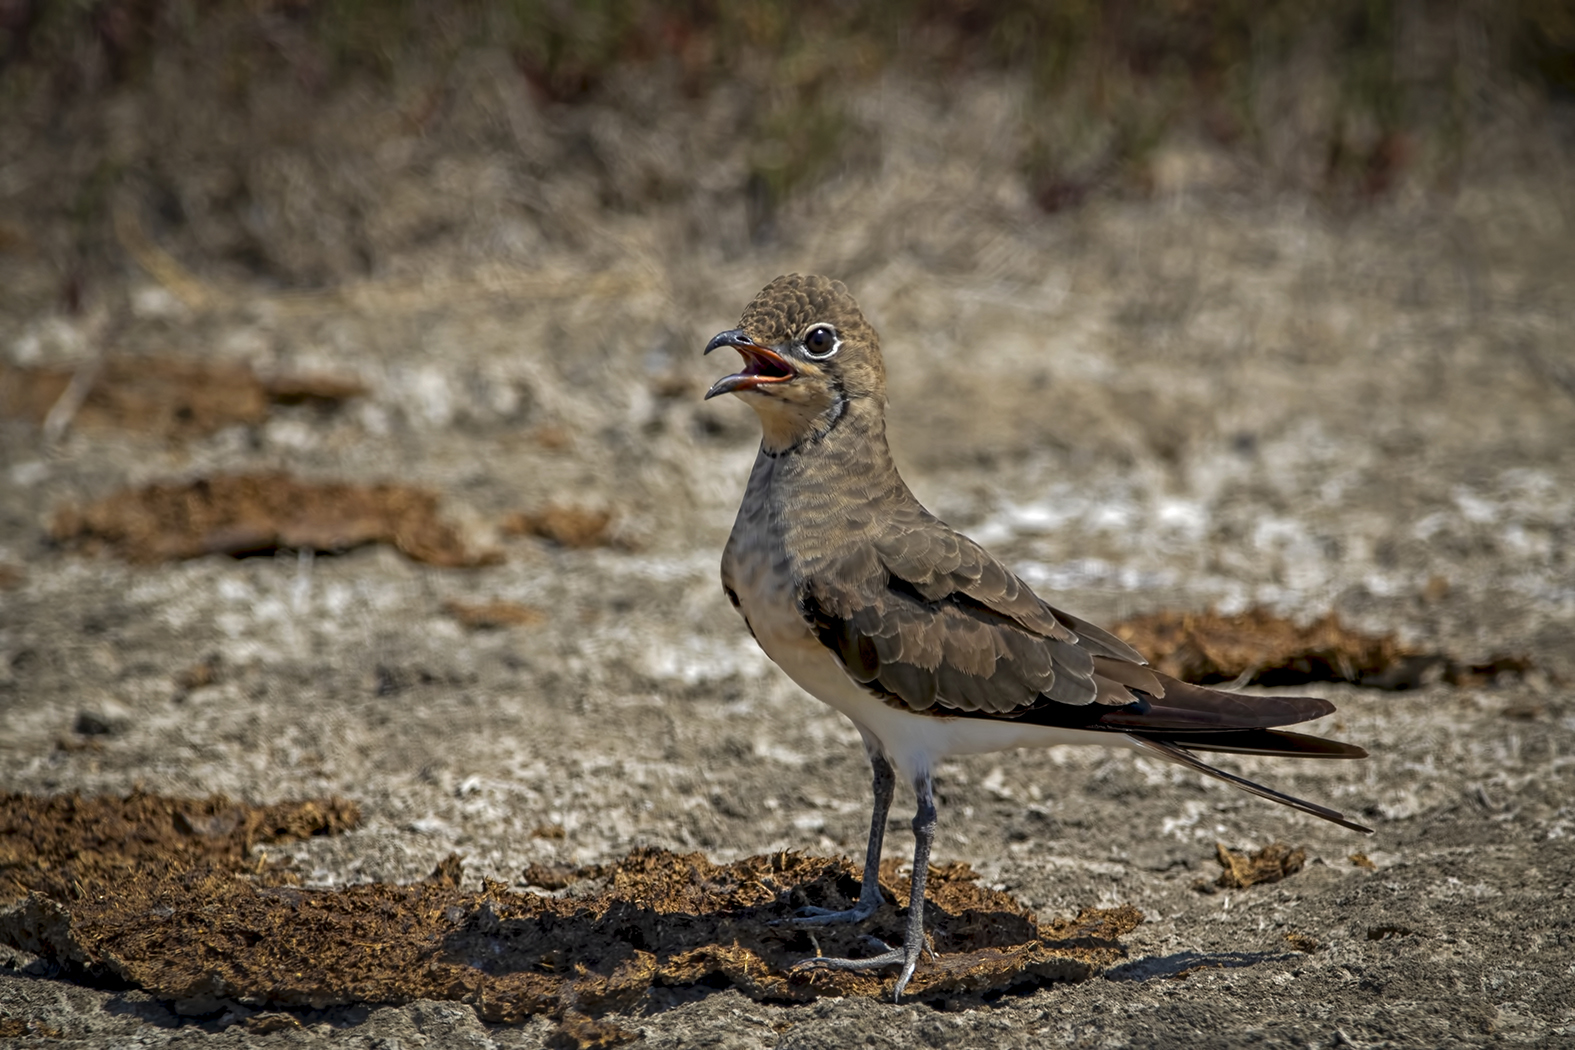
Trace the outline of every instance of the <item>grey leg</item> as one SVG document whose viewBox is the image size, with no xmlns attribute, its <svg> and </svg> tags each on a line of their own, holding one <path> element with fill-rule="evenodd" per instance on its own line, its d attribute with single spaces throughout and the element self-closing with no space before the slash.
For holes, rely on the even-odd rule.
<svg viewBox="0 0 1575 1050">
<path fill-rule="evenodd" d="M 855 970 L 879 969 L 894 966 L 901 967 L 894 991 L 894 1001 L 899 999 L 913 974 L 920 956 L 925 949 L 924 906 L 928 863 L 937 821 L 931 776 L 925 772 L 915 783 L 918 806 L 912 825 L 915 837 L 915 848 L 912 884 L 903 946 L 873 957 L 857 959 L 835 958 L 813 958 L 799 963 L 798 967 Z"/>
<path fill-rule="evenodd" d="M 878 877 L 885 827 L 894 793 L 895 775 L 888 761 L 876 748 L 867 744 L 867 753 L 872 766 L 874 803 L 860 895 L 854 908 L 839 911 L 814 907 L 803 908 L 789 921 L 796 926 L 820 926 L 865 921 L 877 911 L 883 900 Z"/>
<path fill-rule="evenodd" d="M 929 857 L 937 824 L 937 811 L 934 804 L 932 779 L 927 771 L 915 785 L 918 804 L 912 826 L 915 837 L 915 847 L 907 927 L 903 951 L 903 966 L 894 990 L 894 1001 L 898 1000 L 914 972 L 918 960 L 925 947 L 924 908 Z"/>
</svg>

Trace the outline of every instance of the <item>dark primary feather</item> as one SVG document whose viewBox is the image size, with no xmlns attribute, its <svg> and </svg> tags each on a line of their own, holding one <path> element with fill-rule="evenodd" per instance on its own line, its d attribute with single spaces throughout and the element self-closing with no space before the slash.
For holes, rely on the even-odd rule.
<svg viewBox="0 0 1575 1050">
<path fill-rule="evenodd" d="M 1324 759 L 1356 759 L 1368 757 L 1366 750 L 1356 745 L 1281 729 L 1248 729 L 1239 730 L 1144 734 L 1139 735 L 1163 738 L 1176 746 L 1192 751 L 1206 751 L 1222 753 Z"/>
<path fill-rule="evenodd" d="M 1327 700 L 1314 697 L 1240 694 L 1187 683 L 1155 673 L 1165 687 L 1164 697 L 1150 699 L 1141 710 L 1123 707 L 1106 712 L 1100 720 L 1105 725 L 1121 728 L 1171 730 L 1208 730 L 1266 728 L 1295 724 L 1322 717 L 1334 712 L 1335 706 Z"/>
</svg>

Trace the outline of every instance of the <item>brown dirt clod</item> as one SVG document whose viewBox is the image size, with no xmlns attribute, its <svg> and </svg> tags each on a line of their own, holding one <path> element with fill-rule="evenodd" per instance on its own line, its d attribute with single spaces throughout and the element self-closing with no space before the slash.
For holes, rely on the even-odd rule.
<svg viewBox="0 0 1575 1050">
<path fill-rule="evenodd" d="M 219 680 L 220 670 L 217 657 L 211 656 L 185 667 L 172 677 L 178 691 L 183 694 L 211 685 Z"/>
<path fill-rule="evenodd" d="M 305 404 L 321 408 L 333 408 L 345 401 L 367 394 L 367 388 L 358 381 L 339 376 L 315 373 L 304 373 L 271 376 L 261 381 L 270 402 L 287 405 Z"/>
<path fill-rule="evenodd" d="M 373 485 L 303 481 L 282 473 L 214 475 L 185 482 L 156 483 L 120 491 L 87 506 L 66 506 L 56 512 L 50 531 L 52 540 L 92 552 L 106 550 L 138 565 L 186 559 L 217 553 L 237 555 L 293 548 L 333 552 L 377 542 L 390 544 L 415 560 L 443 567 L 472 567 L 497 563 L 498 553 L 470 549 L 457 528 L 440 517 L 438 496 L 426 490 L 392 483 Z"/>
<path fill-rule="evenodd" d="M 585 549 L 612 545 L 613 540 L 609 530 L 612 520 L 610 511 L 573 506 L 550 504 L 535 512 L 516 512 L 504 519 L 501 528 L 506 534 L 538 537 L 568 548 Z"/>
<path fill-rule="evenodd" d="M 285 1012 L 272 1011 L 259 1013 L 247 1018 L 244 1022 L 245 1029 L 252 1034 L 268 1034 L 276 1032 L 300 1030 L 304 1027 L 299 1019 L 293 1015 Z"/>
<path fill-rule="evenodd" d="M 1241 889 L 1262 883 L 1276 882 L 1300 871 L 1306 862 L 1306 849 L 1275 842 L 1250 854 L 1231 851 L 1221 843 L 1216 843 L 1217 859 L 1223 870 L 1214 884 L 1218 888 Z"/>
<path fill-rule="evenodd" d="M 65 1035 L 60 1028 L 52 1026 L 41 1020 L 23 1018 L 0 1011 L 0 1039 L 62 1039 Z"/>
<path fill-rule="evenodd" d="M 546 619 L 546 614 L 538 609 L 509 601 L 495 600 L 483 603 L 470 603 L 457 600 L 444 602 L 443 610 L 465 627 L 474 630 L 492 629 L 509 626 L 522 626 L 543 623 Z"/>
<path fill-rule="evenodd" d="M 160 357 L 110 356 L 100 364 L 72 421 L 74 426 L 150 433 L 174 439 L 188 439 L 212 433 L 229 425 L 257 425 L 268 418 L 271 404 L 312 404 L 331 407 L 366 391 L 354 380 L 322 375 L 259 377 L 247 364 Z M 0 363 L 0 417 L 27 420 L 39 426 L 66 391 L 76 373 L 62 368 L 31 368 Z"/>
<path fill-rule="evenodd" d="M 1384 940 L 1397 937 L 1404 937 L 1413 935 L 1416 931 L 1406 926 L 1395 924 L 1385 924 L 1367 928 L 1366 935 L 1367 940 L 1374 941 Z"/>
<path fill-rule="evenodd" d="M 1418 652 L 1402 645 L 1394 635 L 1368 636 L 1345 627 L 1334 612 L 1304 627 L 1260 607 L 1230 617 L 1214 612 L 1190 613 L 1165 611 L 1129 619 L 1114 626 L 1114 633 L 1143 653 L 1157 670 L 1182 680 L 1202 684 L 1229 682 L 1283 687 L 1317 681 L 1337 681 L 1384 689 L 1407 689 L 1420 687 L 1429 671 L 1456 685 L 1478 684 L 1500 674 L 1522 674 L 1532 666 L 1527 657 L 1496 656 L 1483 663 L 1469 663 L 1443 654 Z"/>
<path fill-rule="evenodd" d="M 575 1010 L 566 1010 L 560 1019 L 558 1030 L 550 1040 L 548 1045 L 565 1050 L 606 1050 L 641 1038 L 640 1034 L 606 1021 L 598 1020 Z"/>
<path fill-rule="evenodd" d="M 428 883 L 447 888 L 459 888 L 463 875 L 463 859 L 458 853 L 450 853 L 443 858 L 426 879 Z"/>
</svg>

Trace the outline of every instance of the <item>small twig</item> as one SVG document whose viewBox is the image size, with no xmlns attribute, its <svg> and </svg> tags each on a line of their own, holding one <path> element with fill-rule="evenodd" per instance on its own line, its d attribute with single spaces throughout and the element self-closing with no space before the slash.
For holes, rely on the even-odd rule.
<svg viewBox="0 0 1575 1050">
<path fill-rule="evenodd" d="M 90 356 L 78 365 L 66 387 L 50 408 L 42 424 L 42 444 L 46 451 L 54 449 L 64 437 L 78 413 L 92 392 L 108 353 L 106 335 L 112 328 L 113 311 L 108 308 L 100 308 L 90 313 L 83 325 L 83 337 Z"/>
<path fill-rule="evenodd" d="M 113 229 L 121 246 L 150 276 L 192 310 L 201 311 L 220 305 L 219 296 L 159 245 L 147 233 L 133 203 L 126 201 L 117 201 L 111 211 Z"/>
<path fill-rule="evenodd" d="M 1255 664 L 1244 670 L 1229 682 L 1214 686 L 1219 691 L 1235 692 L 1251 684 L 1262 669 L 1261 665 Z"/>
<path fill-rule="evenodd" d="M 101 369 L 103 358 L 102 353 L 96 353 L 93 357 L 80 365 L 65 388 L 47 413 L 42 426 L 43 445 L 47 448 L 54 448 L 63 437 L 91 391 Z"/>
</svg>

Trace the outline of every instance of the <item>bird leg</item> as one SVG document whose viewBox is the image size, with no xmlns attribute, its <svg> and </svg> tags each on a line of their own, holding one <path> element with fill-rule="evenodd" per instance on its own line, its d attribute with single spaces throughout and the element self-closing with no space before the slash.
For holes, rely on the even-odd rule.
<svg viewBox="0 0 1575 1050">
<path fill-rule="evenodd" d="M 924 918 L 925 887 L 930 852 L 937 823 L 931 776 L 927 771 L 916 778 L 915 787 L 918 803 L 912 826 L 915 837 L 915 852 L 904 944 L 873 957 L 856 959 L 819 957 L 802 961 L 795 968 L 818 968 L 848 970 L 868 970 L 900 965 L 901 969 L 894 990 L 894 1001 L 898 1000 L 913 974 L 920 956 L 925 949 Z"/>
<path fill-rule="evenodd" d="M 863 876 L 859 898 L 854 907 L 842 910 L 807 907 L 800 909 L 789 922 L 793 926 L 808 927 L 860 922 L 869 918 L 877 911 L 884 898 L 879 885 L 879 870 L 885 827 L 894 793 L 895 776 L 890 764 L 877 748 L 867 744 L 867 752 L 872 766 L 874 803 Z"/>
</svg>

